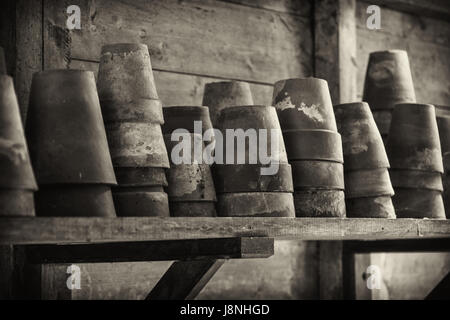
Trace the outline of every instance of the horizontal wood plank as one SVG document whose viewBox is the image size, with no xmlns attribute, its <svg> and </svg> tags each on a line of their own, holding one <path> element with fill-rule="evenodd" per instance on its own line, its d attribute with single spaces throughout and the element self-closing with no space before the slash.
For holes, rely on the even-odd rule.
<svg viewBox="0 0 450 320">
<path fill-rule="evenodd" d="M 219 0 L 221 1 L 239 4 L 247 6 L 280 12 L 294 14 L 306 17 L 310 17 L 313 4 L 314 0 L 252 0 Z"/>
<path fill-rule="evenodd" d="M 2 218 L 0 225 L 0 244 L 92 243 L 164 240 L 197 239 L 236 237 L 271 237 L 279 239 L 316 240 L 383 240 L 439 238 L 450 237 L 450 220 L 408 219 L 347 219 L 325 218 L 174 218 L 79 218 Z"/>
<path fill-rule="evenodd" d="M 380 252 L 384 253 L 413 252 L 450 252 L 450 238 L 443 239 L 428 239 L 416 240 L 418 239 L 400 240 L 364 241 L 349 241 L 345 243 L 345 250 L 354 253 L 373 253 Z"/>
<path fill-rule="evenodd" d="M 65 8 L 70 4 L 80 5 L 82 16 L 82 29 L 72 31 L 56 41 L 48 40 L 49 45 L 61 43 L 62 57 L 90 61 L 98 61 L 102 45 L 121 42 L 140 42 L 148 45 L 154 69 L 224 78 L 255 81 L 268 84 L 284 78 L 312 75 L 313 59 L 312 31 L 309 18 L 244 6 L 228 2 L 209 0 L 204 1 L 194 0 L 189 1 L 163 0 L 148 1 L 142 0 L 125 1 L 101 0 L 94 1 L 90 0 L 46 0 L 44 23 L 50 30 L 63 30 L 66 20 Z M 59 36 L 59 32 L 54 32 L 55 37 Z"/>
<path fill-rule="evenodd" d="M 448 0 L 371 0 L 370 3 L 372 4 L 384 6 L 390 8 L 419 16 L 424 16 L 446 20 L 450 19 L 450 5 Z"/>
</svg>

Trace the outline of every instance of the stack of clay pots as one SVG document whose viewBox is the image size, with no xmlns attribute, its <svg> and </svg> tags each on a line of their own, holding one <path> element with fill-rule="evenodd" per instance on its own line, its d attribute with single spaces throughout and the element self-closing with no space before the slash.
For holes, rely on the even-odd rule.
<svg viewBox="0 0 450 320">
<path fill-rule="evenodd" d="M 374 218 L 395 218 L 395 212 L 391 198 L 394 194 L 389 175 L 389 162 L 382 139 L 374 120 L 368 104 L 364 102 L 358 102 L 338 105 L 334 107 L 338 130 L 342 137 L 344 160 L 345 192 L 346 202 L 346 211 L 347 217 Z"/>
<path fill-rule="evenodd" d="M 113 189 L 114 200 L 118 216 L 169 216 L 168 198 L 163 188 L 167 185 L 165 170 L 170 167 L 161 127 L 164 122 L 161 102 L 158 97 L 155 85 L 148 49 L 146 45 L 140 44 L 115 44 L 102 47 L 99 71 L 98 82 L 99 95 L 113 163 L 118 180 L 119 186 Z"/>
<path fill-rule="evenodd" d="M 217 212 L 219 216 L 278 217 L 295 217 L 295 212 L 292 195 L 293 191 L 291 169 L 287 161 L 284 143 L 275 109 L 268 106 L 236 106 L 223 109 L 217 121 L 217 125 L 223 137 L 223 145 L 216 136 L 216 163 L 213 170 L 218 198 Z M 251 141 L 252 138 L 245 138 L 245 145 L 241 143 L 234 136 L 226 134 L 227 129 L 236 130 L 241 128 L 241 132 L 254 131 L 256 141 Z M 261 157 L 261 153 L 271 156 L 270 165 Z M 265 129 L 267 139 L 261 138 L 264 133 L 261 129 Z M 219 154 L 224 154 L 221 160 Z"/>
<path fill-rule="evenodd" d="M 337 130 L 336 122 L 327 82 L 321 79 L 307 78 L 305 79 L 290 79 L 277 82 L 274 87 L 273 104 L 277 110 L 283 132 L 289 162 L 292 166 L 294 185 L 294 199 L 297 217 L 345 217 L 344 175 L 343 170 L 343 157 L 341 137 Z"/>
<path fill-rule="evenodd" d="M 374 118 L 384 141 L 386 141 L 389 132 L 393 109 L 396 104 L 403 103 L 412 103 L 416 102 L 416 98 L 412 78 L 407 52 L 400 50 L 389 50 L 387 51 L 374 52 L 370 54 L 365 81 L 363 97 L 363 101 L 367 102 L 372 110 Z"/>
<path fill-rule="evenodd" d="M 37 190 L 37 186 L 31 165 L 27 145 L 24 134 L 16 95 L 14 90 L 13 79 L 5 75 L 0 75 L 0 217 L 5 216 L 35 216 L 33 193 Z"/>
<path fill-rule="evenodd" d="M 94 216 L 111 217 L 116 216 L 111 191 L 111 186 L 117 184 L 112 164 L 109 150 L 93 73 L 88 71 L 72 70 L 51 70 L 37 73 L 33 76 L 26 127 L 26 134 L 29 145 L 31 159 L 39 186 L 39 190 L 35 195 L 37 216 Z"/>
<path fill-rule="evenodd" d="M 442 182 L 443 165 L 440 142 L 434 106 L 425 104 L 397 104 L 394 109 L 389 136 L 386 147 L 391 167 L 390 174 L 395 193 L 393 199 L 396 212 L 398 218 L 445 218 L 445 214 L 442 196 L 443 187 Z"/>
<path fill-rule="evenodd" d="M 194 128 L 190 120 L 199 121 L 204 120 L 210 123 L 209 114 L 203 112 L 203 110 L 209 111 L 204 107 L 192 107 L 170 107 L 164 108 L 166 123 L 163 129 L 168 152 L 171 156 L 171 166 L 167 173 L 168 183 L 168 191 L 170 207 L 170 214 L 174 217 L 192 217 L 196 216 L 211 217 L 216 216 L 215 204 L 217 200 L 210 165 L 203 162 L 203 156 L 204 146 L 202 134 L 194 134 L 193 131 L 187 131 L 187 127 Z M 182 118 L 173 117 L 177 120 L 173 123 L 169 114 L 183 114 L 183 111 L 186 116 L 184 122 L 179 122 Z M 175 125 L 180 127 L 176 129 L 185 129 L 186 133 L 176 134 L 171 130 Z M 175 109 L 179 109 L 177 113 Z M 202 113 L 205 117 L 201 117 Z"/>
<path fill-rule="evenodd" d="M 254 104 L 249 84 L 245 82 L 233 81 L 224 81 L 222 82 L 217 82 L 209 83 L 205 85 L 202 105 L 209 107 L 211 120 L 215 128 L 218 124 L 217 122 L 222 110 L 228 107 L 235 106 L 253 105 Z"/>
<path fill-rule="evenodd" d="M 2 75 L 7 74 L 6 63 L 4 52 L 3 48 L 1 46 L 0 48 L 0 75 Z"/>
<path fill-rule="evenodd" d="M 450 218 L 450 116 L 437 116 L 437 121 L 439 132 L 443 162 L 444 171 L 443 182 L 444 194 L 443 192 L 444 200 L 444 204 L 447 218 Z"/>
</svg>

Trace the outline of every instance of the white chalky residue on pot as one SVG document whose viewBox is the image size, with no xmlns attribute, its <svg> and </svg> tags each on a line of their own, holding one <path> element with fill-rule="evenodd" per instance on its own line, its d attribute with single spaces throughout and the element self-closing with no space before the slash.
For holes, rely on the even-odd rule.
<svg viewBox="0 0 450 320">
<path fill-rule="evenodd" d="M 281 111 L 285 110 L 286 109 L 293 109 L 297 107 L 292 103 L 291 98 L 290 96 L 286 96 L 282 101 L 278 102 L 275 106 L 275 108 Z"/>
<path fill-rule="evenodd" d="M 323 116 L 322 115 L 319 110 L 319 105 L 312 104 L 311 106 L 307 106 L 303 101 L 300 106 L 300 107 L 297 108 L 297 110 L 301 111 L 307 116 L 311 119 L 318 122 L 323 122 L 324 120 Z"/>
</svg>

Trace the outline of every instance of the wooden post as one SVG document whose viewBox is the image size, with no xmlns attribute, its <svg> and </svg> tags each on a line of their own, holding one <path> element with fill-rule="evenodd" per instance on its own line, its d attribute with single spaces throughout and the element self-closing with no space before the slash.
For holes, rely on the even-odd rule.
<svg viewBox="0 0 450 320">
<path fill-rule="evenodd" d="M 352 102 L 356 101 L 356 25 L 355 21 L 356 5 L 356 0 L 316 0 L 314 4 L 314 16 L 315 20 L 314 27 L 315 57 L 315 76 L 327 80 L 329 86 L 333 104 Z M 343 274 L 351 261 L 352 255 L 343 256 L 343 242 L 319 242 L 319 249 L 320 264 L 319 289 L 321 299 L 342 299 L 344 295 L 344 283 Z"/>
</svg>

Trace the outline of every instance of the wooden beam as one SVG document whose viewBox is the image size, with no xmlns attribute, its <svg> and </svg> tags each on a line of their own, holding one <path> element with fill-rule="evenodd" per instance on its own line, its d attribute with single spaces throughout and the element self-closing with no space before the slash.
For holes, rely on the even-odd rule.
<svg viewBox="0 0 450 320">
<path fill-rule="evenodd" d="M 342 287 L 343 287 L 342 278 L 343 269 L 342 252 L 342 241 L 323 241 L 319 243 L 319 294 L 321 300 L 337 300 L 343 298 Z"/>
<path fill-rule="evenodd" d="M 34 264 L 85 263 L 124 262 L 153 261 L 190 260 L 221 259 L 246 258 L 267 258 L 274 254 L 274 238 L 223 238 L 221 239 L 179 240 L 175 240 L 140 242 L 128 242 L 93 244 L 44 245 L 34 245 L 24 246 L 27 261 Z"/>
<path fill-rule="evenodd" d="M 445 238 L 441 239 L 420 239 L 400 240 L 362 241 L 350 241 L 346 242 L 346 248 L 354 253 L 377 253 L 375 252 L 384 253 L 409 252 L 450 252 L 450 238 Z"/>
<path fill-rule="evenodd" d="M 201 261 L 181 261 L 173 263 L 171 266 L 152 290 L 146 298 L 146 300 L 191 300 L 195 298 L 223 264 L 224 264 L 225 260 L 205 260 Z"/>
<path fill-rule="evenodd" d="M 152 217 L 122 218 L 91 218 L 87 217 L 67 218 L 62 217 L 58 218 L 42 217 L 38 218 L 2 218 L 0 225 L 0 244 L 102 243 L 109 242 L 203 239 L 243 237 L 271 237 L 279 239 L 306 240 L 384 240 L 450 238 L 450 220 L 404 219 L 378 219 L 298 218 L 265 218 L 261 217 L 223 218 L 203 218 L 199 217 L 179 218 L 156 218 Z"/>
<path fill-rule="evenodd" d="M 450 4 L 448 0 L 371 0 L 369 1 L 363 1 L 368 3 L 368 5 L 372 4 L 386 7 L 395 10 L 415 15 L 422 17 L 427 17 L 444 20 L 446 21 L 450 20 Z"/>
</svg>

